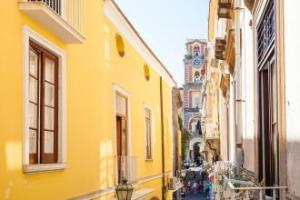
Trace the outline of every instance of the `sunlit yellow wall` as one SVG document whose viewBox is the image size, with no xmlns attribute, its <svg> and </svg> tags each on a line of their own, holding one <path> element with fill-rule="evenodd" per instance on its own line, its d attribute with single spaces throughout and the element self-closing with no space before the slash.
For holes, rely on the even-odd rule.
<svg viewBox="0 0 300 200">
<path fill-rule="evenodd" d="M 160 77 L 154 70 L 150 68 L 150 80 L 146 81 L 144 74 L 144 67 L 145 62 L 127 42 L 125 45 L 126 51 L 124 57 L 120 57 L 117 52 L 115 43 L 110 43 L 110 58 L 106 62 L 109 73 L 107 78 L 111 78 L 110 82 L 114 83 L 121 86 L 130 93 L 131 97 L 130 103 L 132 104 L 131 115 L 132 128 L 131 132 L 132 142 L 133 143 L 132 148 L 133 155 L 138 157 L 139 167 L 138 171 L 139 177 L 142 177 L 154 175 L 161 173 L 161 158 L 162 154 L 161 149 L 161 124 L 160 101 Z M 171 116 L 172 118 L 171 101 L 172 96 L 170 86 L 163 80 L 164 117 L 165 141 L 166 169 L 166 171 L 172 170 L 172 159 L 169 158 L 172 154 L 172 137 Z M 150 161 L 145 161 L 145 138 L 144 131 L 145 133 L 144 120 L 144 103 L 153 109 L 153 117 L 155 129 L 154 130 L 154 159 Z M 107 18 L 105 25 L 106 33 L 105 38 L 111 41 L 114 41 L 115 35 L 118 31 Z"/>
<path fill-rule="evenodd" d="M 209 11 L 208 28 L 208 40 L 211 41 L 215 39 L 216 29 L 217 12 L 218 6 L 218 0 L 210 0 L 209 7 Z"/>
<path fill-rule="evenodd" d="M 116 51 L 114 39 L 116 30 L 109 21 L 105 19 L 103 12 L 103 1 L 85 1 L 84 9 L 84 30 L 86 41 L 82 44 L 67 45 L 30 18 L 20 12 L 16 1 L 3 1 L 0 7 L 1 16 L 0 20 L 2 27 L 0 34 L 1 45 L 0 50 L 0 90 L 1 94 L 0 117 L 0 199 L 33 200 L 60 200 L 91 192 L 113 186 L 115 182 L 113 157 L 115 153 L 114 139 L 113 92 L 113 83 L 122 87 L 130 94 L 131 116 L 132 155 L 138 157 L 138 178 L 161 174 L 161 131 L 159 85 L 159 75 L 151 69 L 151 76 L 150 81 L 145 81 L 143 67 L 145 62 L 131 46 L 125 41 L 126 52 L 124 57 L 120 58 Z M 26 25 L 61 48 L 65 50 L 67 58 L 67 169 L 61 171 L 26 174 L 22 171 L 23 143 L 23 79 L 22 26 Z M 172 170 L 171 149 L 172 140 L 171 119 L 171 88 L 163 81 L 164 101 L 164 112 L 166 152 L 166 171 Z M 144 102 L 153 108 L 155 131 L 155 148 L 153 161 L 145 161 L 144 126 Z M 161 195 L 161 178 L 145 184 L 145 186 L 157 189 L 153 195 Z"/>
</svg>

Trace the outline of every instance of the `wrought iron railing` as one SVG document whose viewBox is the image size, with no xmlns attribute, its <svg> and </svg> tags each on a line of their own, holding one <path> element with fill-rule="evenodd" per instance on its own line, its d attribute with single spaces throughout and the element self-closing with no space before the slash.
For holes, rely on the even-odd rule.
<svg viewBox="0 0 300 200">
<path fill-rule="evenodd" d="M 259 64 L 261 62 L 264 56 L 270 47 L 275 37 L 275 9 L 274 0 L 270 0 L 267 7 L 265 12 L 258 26 L 257 33 L 257 44 L 258 60 Z"/>
<path fill-rule="evenodd" d="M 48 5 L 53 11 L 59 15 L 61 15 L 62 1 L 60 0 L 27 0 L 30 2 L 42 2 Z"/>
<path fill-rule="evenodd" d="M 254 173 L 241 167 L 237 164 L 232 162 L 226 161 L 220 161 L 215 164 L 214 168 L 215 176 L 214 190 L 216 194 L 216 199 L 221 199 L 244 200 L 260 200 L 271 199 L 275 200 L 279 199 L 279 191 L 288 189 L 286 186 L 261 186 L 258 181 Z M 272 194 L 267 195 L 267 191 Z"/>
<path fill-rule="evenodd" d="M 38 2 L 42 3 L 46 5 L 55 13 L 61 17 L 66 21 L 76 30 L 81 33 L 83 33 L 83 17 L 84 13 L 83 12 L 83 8 L 84 0 L 22 0 L 20 1 L 29 2 Z"/>
</svg>

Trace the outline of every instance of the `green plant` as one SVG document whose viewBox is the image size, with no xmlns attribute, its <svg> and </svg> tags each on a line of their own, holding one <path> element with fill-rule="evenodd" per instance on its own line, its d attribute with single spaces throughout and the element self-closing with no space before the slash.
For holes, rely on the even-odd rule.
<svg viewBox="0 0 300 200">
<path fill-rule="evenodd" d="M 180 131 L 183 131 L 183 121 L 181 116 L 178 116 L 178 122 Z"/>
<path fill-rule="evenodd" d="M 187 54 L 186 56 L 185 54 L 185 59 L 189 60 L 192 59 L 192 55 L 191 54 Z"/>
<path fill-rule="evenodd" d="M 182 157 L 185 158 L 186 149 L 187 149 L 189 148 L 190 134 L 189 132 L 185 130 L 182 135 L 181 140 L 181 142 L 182 146 L 181 144 Z"/>
</svg>

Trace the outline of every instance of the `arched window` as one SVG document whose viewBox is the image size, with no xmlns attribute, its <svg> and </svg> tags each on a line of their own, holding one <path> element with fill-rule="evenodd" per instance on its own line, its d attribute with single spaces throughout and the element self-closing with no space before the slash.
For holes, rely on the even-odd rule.
<svg viewBox="0 0 300 200">
<path fill-rule="evenodd" d="M 191 130 L 193 133 L 196 132 L 197 126 L 197 121 L 193 121 L 191 124 Z"/>
<path fill-rule="evenodd" d="M 197 46 L 195 46 L 193 52 L 194 50 L 194 56 L 195 56 L 199 57 L 200 55 L 200 48 Z"/>
<path fill-rule="evenodd" d="M 200 75 L 199 71 L 196 71 L 194 74 L 194 81 L 195 83 L 199 83 L 201 79 L 200 80 Z"/>
</svg>

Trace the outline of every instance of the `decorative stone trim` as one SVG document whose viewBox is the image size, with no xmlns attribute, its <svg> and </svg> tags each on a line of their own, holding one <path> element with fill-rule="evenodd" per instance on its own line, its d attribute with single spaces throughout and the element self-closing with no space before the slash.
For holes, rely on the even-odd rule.
<svg viewBox="0 0 300 200">
<path fill-rule="evenodd" d="M 113 187 L 106 187 L 108 188 L 98 190 L 96 191 L 81 195 L 76 197 L 70 198 L 68 199 L 71 200 L 89 200 L 105 196 L 111 194 L 115 192 L 115 188 Z M 153 192 L 155 190 L 151 188 L 143 188 L 134 192 L 133 195 L 132 199 L 135 200 L 141 200 L 147 195 Z M 141 178 L 136 181 L 133 185 L 135 187 L 141 184 L 154 180 L 161 178 L 163 174 L 161 173 L 159 174 L 158 174 Z M 171 172 L 171 170 L 165 172 L 164 175 L 169 175 Z"/>
<path fill-rule="evenodd" d="M 167 69 L 158 58 L 150 48 L 141 37 L 139 34 L 115 2 L 114 0 L 106 0 L 104 3 L 104 13 L 107 18 L 110 19 L 124 39 L 126 39 L 132 46 L 141 56 L 150 67 L 159 74 L 170 87 L 176 86 L 177 84 L 170 72 Z"/>
</svg>

